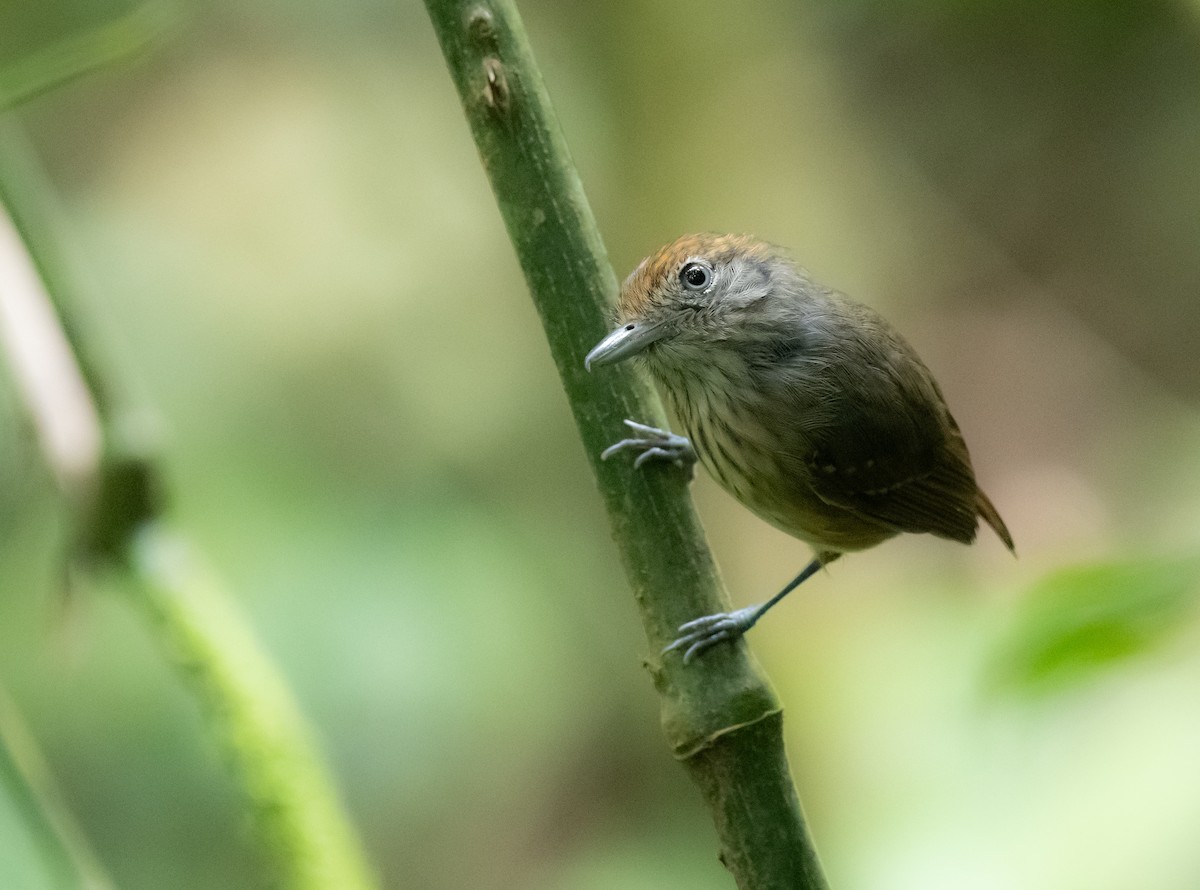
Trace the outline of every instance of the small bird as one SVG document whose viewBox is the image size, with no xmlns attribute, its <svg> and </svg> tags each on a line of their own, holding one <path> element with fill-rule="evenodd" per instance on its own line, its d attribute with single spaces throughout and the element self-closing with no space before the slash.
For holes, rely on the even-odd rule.
<svg viewBox="0 0 1200 890">
<path fill-rule="evenodd" d="M 966 444 L 935 380 L 909 343 L 874 310 L 819 284 L 774 246 L 746 235 L 698 234 L 681 237 L 641 262 L 623 284 L 617 306 L 617 327 L 585 357 L 587 370 L 638 355 L 659 385 L 687 436 L 626 420 L 635 435 L 610 446 L 601 457 L 636 452 L 635 468 L 652 459 L 688 464 L 698 459 L 721 486 L 765 521 L 811 545 L 815 558 L 781 591 L 765 603 L 686 622 L 664 653 L 683 649 L 685 662 L 720 642 L 737 639 L 795 587 L 843 554 L 868 549 L 902 532 L 929 533 L 969 545 L 982 518 L 1015 554 L 1014 542 L 1000 515 L 977 484 Z"/>
</svg>

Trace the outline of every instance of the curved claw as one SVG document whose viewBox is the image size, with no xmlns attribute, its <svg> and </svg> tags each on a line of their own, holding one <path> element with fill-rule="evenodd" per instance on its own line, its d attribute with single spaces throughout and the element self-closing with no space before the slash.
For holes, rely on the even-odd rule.
<svg viewBox="0 0 1200 890">
<path fill-rule="evenodd" d="M 756 622 L 759 612 L 759 606 L 752 606 L 728 613 L 718 613 L 701 617 L 687 622 L 678 628 L 680 636 L 661 651 L 664 655 L 672 651 L 684 650 L 683 659 L 685 664 L 708 649 L 722 642 L 735 640 L 740 637 Z"/>
<path fill-rule="evenodd" d="M 623 423 L 640 436 L 624 439 L 606 448 L 601 454 L 601 459 L 606 460 L 624 450 L 638 452 L 633 466 L 638 469 L 649 460 L 667 460 L 681 467 L 691 466 L 698 458 L 688 438 L 658 428 L 627 419 Z"/>
<path fill-rule="evenodd" d="M 677 460 L 677 457 L 670 451 L 660 446 L 651 446 L 644 451 L 634 460 L 634 469 L 640 469 L 643 464 L 652 459 Z"/>
<path fill-rule="evenodd" d="M 646 436 L 659 437 L 670 437 L 674 435 L 665 430 L 635 421 L 631 419 L 626 419 L 622 422 L 631 429 Z"/>
</svg>

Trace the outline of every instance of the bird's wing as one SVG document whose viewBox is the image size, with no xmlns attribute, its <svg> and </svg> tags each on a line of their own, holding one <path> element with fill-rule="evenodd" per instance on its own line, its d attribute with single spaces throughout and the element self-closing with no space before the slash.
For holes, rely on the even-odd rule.
<svg viewBox="0 0 1200 890">
<path fill-rule="evenodd" d="M 974 539 L 977 527 L 977 487 L 965 443 L 934 385 L 931 394 L 892 392 L 883 404 L 839 404 L 836 409 L 837 424 L 809 431 L 809 461 L 813 490 L 822 500 L 902 532 L 929 533 L 969 544 Z"/>
</svg>

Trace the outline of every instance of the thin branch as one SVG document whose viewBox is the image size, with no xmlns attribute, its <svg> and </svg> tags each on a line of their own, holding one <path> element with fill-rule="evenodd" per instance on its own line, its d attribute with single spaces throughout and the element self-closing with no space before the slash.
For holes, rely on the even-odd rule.
<svg viewBox="0 0 1200 890">
<path fill-rule="evenodd" d="M 0 791 L 19 812 L 24 826 L 38 846 L 42 861 L 49 875 L 53 876 L 52 886 L 82 890 L 111 890 L 112 885 L 62 799 L 38 748 L 6 691 L 0 687 Z"/>
<path fill-rule="evenodd" d="M 8 354 L 23 400 L 29 409 L 41 448 L 61 491 L 77 502 L 99 473 L 102 434 L 95 405 L 56 316 L 49 297 L 12 220 L 0 204 L 0 345 Z"/>
<path fill-rule="evenodd" d="M 600 462 L 599 453 L 621 435 L 624 417 L 665 426 L 661 405 L 642 375 L 620 368 L 590 377 L 583 368 L 583 357 L 607 330 L 617 284 L 517 14 L 510 0 L 425 0 L 485 168 L 538 311 L 602 495 L 653 653 L 660 651 L 683 621 L 730 607 L 687 493 L 686 473 L 665 465 L 634 472 L 627 461 Z M 741 888 L 803 890 L 826 887 L 783 755 L 782 714 L 776 698 L 742 645 L 719 647 L 691 666 L 655 655 L 646 661 L 661 697 L 663 723 L 668 740 L 697 783 L 711 809 L 720 840 L 721 858 Z"/>
<path fill-rule="evenodd" d="M 283 678 L 260 645 L 227 590 L 182 538 L 160 523 L 148 523 L 137 532 L 130 555 L 135 601 L 205 710 L 206 722 L 217 732 L 251 806 L 252 817 L 271 857 L 279 886 L 307 890 L 368 890 L 376 885 L 357 838 L 318 755 L 307 724 Z"/>
<path fill-rule="evenodd" d="M 203 705 L 207 724 L 222 743 L 249 802 L 252 820 L 269 854 L 274 885 L 295 890 L 370 890 L 375 884 L 364 854 L 301 713 L 281 675 L 224 589 L 169 529 L 163 512 L 156 458 L 145 442 L 134 442 L 128 433 L 135 411 L 95 355 L 95 342 L 70 309 L 71 283 L 65 262 L 55 249 L 57 238 L 52 192 L 31 152 L 14 128 L 0 128 L 0 217 L 6 209 L 14 223 L 7 245 L 27 280 L 33 273 L 37 286 L 24 295 L 25 310 L 0 314 L 0 325 L 22 324 L 0 343 L 22 343 L 33 334 L 29 319 L 61 327 L 44 340 L 56 344 L 54 357 L 27 348 L 7 351 L 17 378 L 41 375 L 50 360 L 71 386 L 27 386 L 21 389 L 32 417 L 78 416 L 83 426 L 99 424 L 99 462 L 93 465 L 95 477 L 79 487 L 87 497 L 70 499 L 78 537 L 75 546 L 76 574 L 110 566 L 123 572 L 132 601 L 148 618 L 152 635 L 178 666 L 180 678 Z M 59 459 L 42 436 L 48 462 L 57 467 Z M 82 386 L 85 405 L 59 403 L 78 397 Z M 37 302 L 48 293 L 52 306 Z"/>
<path fill-rule="evenodd" d="M 126 60 L 157 44 L 179 24 L 184 10 L 172 0 L 151 0 L 138 7 L 89 30 L 70 34 L 10 64 L 0 65 L 0 110 L 8 109 L 102 67 Z"/>
</svg>

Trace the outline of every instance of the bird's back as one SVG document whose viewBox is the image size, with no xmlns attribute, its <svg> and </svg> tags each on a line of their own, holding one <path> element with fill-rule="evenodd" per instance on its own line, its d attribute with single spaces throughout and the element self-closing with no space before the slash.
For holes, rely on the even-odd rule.
<svg viewBox="0 0 1200 890">
<path fill-rule="evenodd" d="M 929 533 L 965 543 L 973 541 L 981 515 L 1011 550 L 1013 541 L 998 513 L 976 483 L 967 447 L 932 375 L 907 342 L 875 311 L 832 292 L 807 291 L 777 338 L 750 337 L 715 343 L 682 373 L 677 360 L 650 362 L 707 470 L 729 492 L 771 524 L 812 544 L 818 551 L 841 552 L 865 549 L 901 532 Z"/>
</svg>

